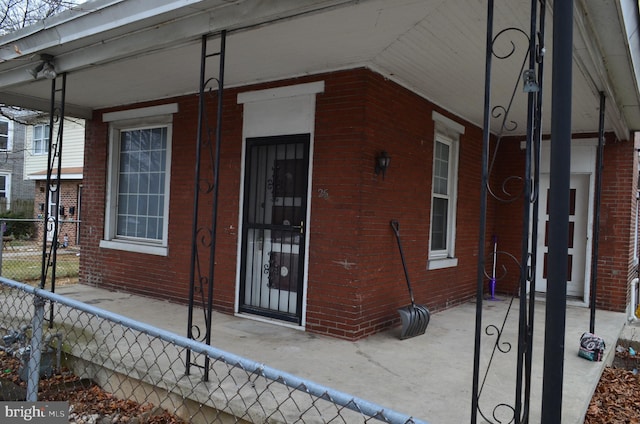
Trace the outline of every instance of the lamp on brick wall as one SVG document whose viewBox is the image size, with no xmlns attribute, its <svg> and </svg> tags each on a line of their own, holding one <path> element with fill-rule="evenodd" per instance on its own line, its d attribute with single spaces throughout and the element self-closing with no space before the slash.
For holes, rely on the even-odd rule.
<svg viewBox="0 0 640 424">
<path fill-rule="evenodd" d="M 384 179 L 386 171 L 389 166 L 391 158 L 386 151 L 382 151 L 376 156 L 375 161 L 375 175 L 380 175 L 378 174 L 382 173 L 383 180 Z"/>
</svg>

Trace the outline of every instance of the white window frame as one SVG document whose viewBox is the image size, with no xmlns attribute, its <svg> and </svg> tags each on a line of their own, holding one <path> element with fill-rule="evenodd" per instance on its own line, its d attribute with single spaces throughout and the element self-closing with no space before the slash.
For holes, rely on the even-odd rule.
<svg viewBox="0 0 640 424">
<path fill-rule="evenodd" d="M 8 151 L 8 152 L 12 151 L 13 143 L 13 123 L 14 122 L 9 119 L 3 119 L 0 119 L 0 122 L 5 122 L 8 124 L 7 135 L 7 148 L 5 149 L 1 149 L 0 147 L 0 151 Z"/>
<path fill-rule="evenodd" d="M 6 204 L 7 210 L 10 210 L 11 206 L 11 173 L 1 172 L 0 177 L 4 176 L 5 178 L 5 192 Z"/>
<path fill-rule="evenodd" d="M 427 269 L 438 269 L 458 266 L 458 260 L 455 255 L 458 187 L 458 171 L 459 155 L 460 135 L 464 134 L 465 130 L 464 126 L 439 113 L 434 111 L 431 118 L 434 120 L 435 128 L 432 164 L 433 171 L 432 178 L 432 187 L 430 200 L 431 204 L 429 247 L 429 253 Z M 448 203 L 446 237 L 446 249 L 440 250 L 435 250 L 431 249 L 432 243 L 433 219 L 433 200 L 435 196 L 441 196 L 434 193 L 433 189 L 435 177 L 436 143 L 442 143 L 449 146 L 448 178 Z"/>
<path fill-rule="evenodd" d="M 100 247 L 162 256 L 168 256 L 168 232 L 170 196 L 172 129 L 173 114 L 178 112 L 177 103 L 102 114 L 103 122 L 110 122 L 109 135 L 109 149 L 106 202 L 105 209 L 105 220 L 104 239 L 100 241 Z M 165 171 L 165 195 L 163 217 L 162 237 L 159 241 L 116 236 L 117 225 L 118 195 L 120 136 L 121 131 L 156 128 L 164 126 L 167 130 L 167 142 Z"/>
<path fill-rule="evenodd" d="M 49 127 L 49 124 L 41 123 L 43 124 L 39 124 L 33 125 L 32 132 L 33 130 L 32 137 L 32 154 L 35 156 L 47 155 L 49 150 L 49 142 L 50 130 L 46 127 Z M 39 139 L 42 143 L 42 150 L 38 152 L 36 150 L 36 127 L 42 127 L 43 138 Z"/>
</svg>

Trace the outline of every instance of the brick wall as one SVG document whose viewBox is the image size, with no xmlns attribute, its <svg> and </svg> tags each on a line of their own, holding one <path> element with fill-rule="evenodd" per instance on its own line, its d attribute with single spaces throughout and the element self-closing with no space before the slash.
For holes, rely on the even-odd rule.
<svg viewBox="0 0 640 424">
<path fill-rule="evenodd" d="M 599 245 L 597 303 L 598 308 L 617 311 L 624 311 L 626 307 L 629 283 L 636 275 L 633 254 L 633 240 L 635 219 L 638 169 L 637 142 L 629 141 L 619 141 L 609 135 L 604 151 L 604 163 L 602 188 Z"/>
<path fill-rule="evenodd" d="M 634 150 L 634 141 L 618 141 L 613 134 L 607 134 L 604 150 L 602 181 L 601 208 L 596 297 L 598 308 L 617 311 L 625 311 L 630 280 L 636 277 L 637 270 L 633 260 L 633 241 L 638 168 L 637 155 Z M 520 198 L 512 203 L 496 202 L 496 211 L 495 232 L 498 236 L 501 250 L 514 253 L 521 251 L 523 202 Z M 521 138 L 507 139 L 502 142 L 497 161 L 499 166 L 492 180 L 496 189 L 509 176 L 522 176 L 524 167 L 524 152 L 520 148 Z M 499 283 L 500 291 L 511 294 L 518 293 L 518 266 L 506 261 L 509 271 L 505 280 Z M 521 183 L 514 182 L 511 192 L 518 193 Z M 542 264 L 538 264 L 538 272 L 542 272 Z"/>
<path fill-rule="evenodd" d="M 78 217 L 78 200 L 81 182 L 77 180 L 62 180 L 60 186 L 60 197 L 59 206 L 64 207 L 64 213 L 59 215 L 60 224 L 58 241 L 62 244 L 65 233 L 68 237 L 70 246 L 74 246 L 78 244 L 77 236 L 79 229 Z M 40 180 L 35 182 L 34 216 L 41 220 L 47 208 L 46 201 L 46 181 Z M 42 239 L 42 232 L 43 224 L 40 222 L 36 224 L 36 234 L 33 236 L 38 239 Z"/>
<path fill-rule="evenodd" d="M 324 80 L 326 91 L 317 95 L 313 164 L 310 234 L 306 326 L 309 331 L 350 339 L 357 339 L 400 323 L 396 309 L 409 304 L 409 297 L 395 237 L 388 221 L 398 219 L 409 272 L 417 302 L 437 311 L 472 299 L 476 292 L 482 131 L 365 68 L 248 87 L 244 91 Z M 132 106 L 141 107 L 177 101 L 180 110 L 174 117 L 171 175 L 168 257 L 98 248 L 103 236 L 108 142 L 108 125 L 101 122 L 101 110 L 86 125 L 87 138 L 84 171 L 81 278 L 83 282 L 181 302 L 188 301 L 191 233 L 194 197 L 194 165 L 198 98 L 194 95 Z M 239 89 L 225 90 L 222 137 L 214 296 L 216 309 L 228 313 L 234 313 L 238 236 L 239 188 L 241 177 L 242 127 L 242 106 L 235 103 Z M 465 126 L 465 132 L 460 138 L 456 252 L 459 266 L 427 272 L 434 129 L 432 114 L 434 110 Z M 491 234 L 498 234 L 501 245 L 519 247 L 522 205 L 514 202 L 505 207 L 489 201 L 486 254 L 491 253 Z M 507 147 L 498 173 L 518 172 L 522 154 L 515 142 Z M 383 149 L 392 157 L 385 179 L 374 174 L 374 158 Z M 211 198 L 203 195 L 198 216 L 204 223 L 210 218 Z M 217 98 L 207 96 L 208 122 L 215 123 Z M 628 149 L 612 147 L 608 154 L 623 162 Z M 207 162 L 202 173 L 210 175 L 211 169 Z M 629 187 L 620 189 L 620 196 L 629 194 Z M 611 303 L 618 308 L 617 296 Z"/>
</svg>

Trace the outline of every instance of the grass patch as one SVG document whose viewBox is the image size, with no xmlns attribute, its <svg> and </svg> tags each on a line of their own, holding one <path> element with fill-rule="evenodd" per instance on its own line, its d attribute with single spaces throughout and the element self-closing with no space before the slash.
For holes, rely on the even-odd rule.
<svg viewBox="0 0 640 424">
<path fill-rule="evenodd" d="M 2 276 L 20 282 L 27 282 L 40 281 L 42 268 L 42 257 L 40 253 L 35 255 L 17 256 L 12 256 L 6 255 L 2 261 Z M 66 254 L 62 255 L 58 254 L 56 262 L 56 278 L 77 278 L 79 273 L 79 257 L 74 254 Z M 48 276 L 51 277 L 51 269 L 49 269 Z"/>
</svg>

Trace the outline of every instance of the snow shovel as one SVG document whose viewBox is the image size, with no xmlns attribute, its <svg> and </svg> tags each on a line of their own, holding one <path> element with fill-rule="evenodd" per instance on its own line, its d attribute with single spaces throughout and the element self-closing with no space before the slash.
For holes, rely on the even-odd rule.
<svg viewBox="0 0 640 424">
<path fill-rule="evenodd" d="M 427 308 L 422 305 L 415 304 L 413 292 L 409 278 L 399 232 L 399 224 L 397 220 L 391 220 L 390 224 L 395 234 L 397 241 L 401 257 L 406 280 L 410 296 L 411 304 L 407 306 L 398 309 L 401 318 L 402 324 L 400 339 L 406 339 L 424 334 L 430 319 L 430 314 Z"/>
</svg>

